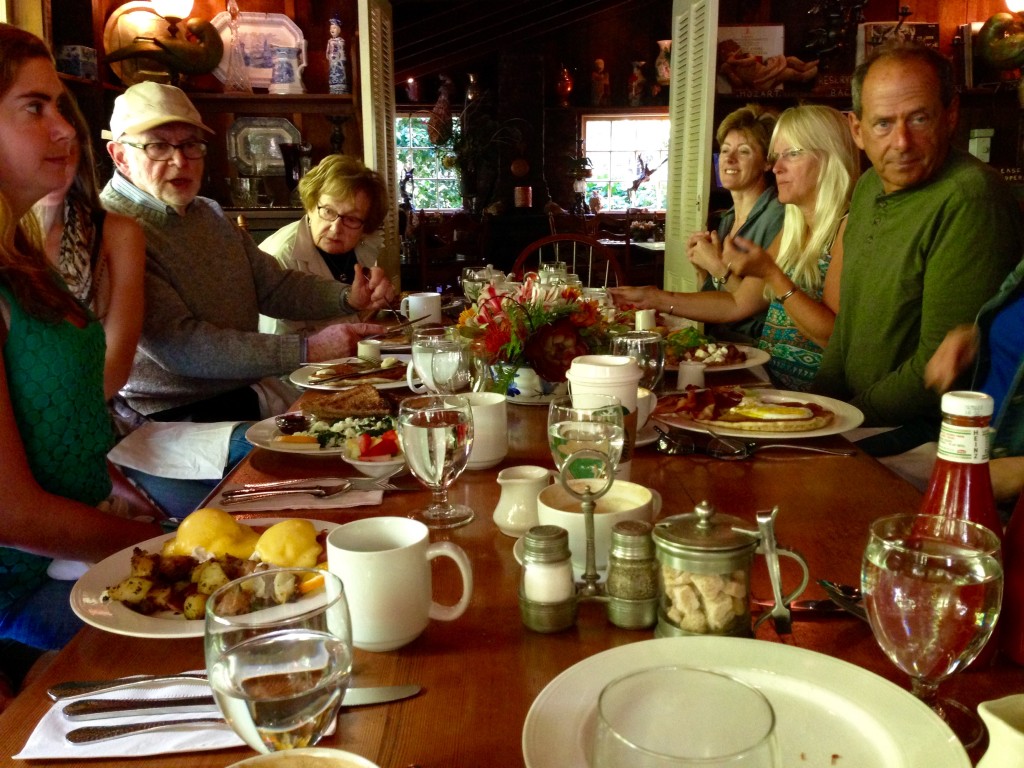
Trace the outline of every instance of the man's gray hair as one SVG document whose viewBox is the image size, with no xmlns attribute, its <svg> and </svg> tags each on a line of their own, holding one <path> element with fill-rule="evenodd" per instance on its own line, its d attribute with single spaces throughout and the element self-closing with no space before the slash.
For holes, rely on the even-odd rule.
<svg viewBox="0 0 1024 768">
<path fill-rule="evenodd" d="M 862 91 L 864 81 L 871 67 L 880 60 L 893 60 L 902 61 L 915 60 L 924 63 L 932 68 L 939 82 L 939 95 L 943 107 L 947 108 L 952 104 L 955 92 L 951 62 L 936 49 L 914 41 L 893 40 L 884 44 L 873 50 L 865 60 L 855 69 L 851 83 L 851 91 L 853 112 L 859 120 L 862 116 Z"/>
</svg>

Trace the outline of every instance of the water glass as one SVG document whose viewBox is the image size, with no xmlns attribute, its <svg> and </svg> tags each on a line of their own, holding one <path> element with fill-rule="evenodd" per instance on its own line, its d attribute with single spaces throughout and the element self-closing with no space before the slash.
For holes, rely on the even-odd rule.
<svg viewBox="0 0 1024 768">
<path fill-rule="evenodd" d="M 441 529 L 457 527 L 469 523 L 474 517 L 474 511 L 466 505 L 449 503 L 448 488 L 466 468 L 474 437 L 474 427 L 471 404 L 466 397 L 455 395 L 426 395 L 403 399 L 399 407 L 398 433 L 403 452 L 412 474 L 433 492 L 433 501 L 416 515 L 430 528 Z"/>
<path fill-rule="evenodd" d="M 782 764 L 775 729 L 775 715 L 769 700 L 754 687 L 727 675 L 711 671 L 682 667 L 655 667 L 630 673 L 611 682 L 603 689 L 599 697 L 597 725 L 593 741 L 592 768 L 723 768 L 737 766 L 748 768 L 776 768 Z"/>
<path fill-rule="evenodd" d="M 555 465 L 560 471 L 571 454 L 587 449 L 607 455 L 607 462 L 583 460 L 574 462 L 569 471 L 575 477 L 603 477 L 605 469 L 614 473 L 622 454 L 625 440 L 625 432 L 623 411 L 619 398 L 609 395 L 588 394 L 556 396 L 549 404 L 548 421 L 548 443 Z"/>
<path fill-rule="evenodd" d="M 665 346 L 663 337 L 655 331 L 630 331 L 613 336 L 610 347 L 611 354 L 632 357 L 637 363 L 641 370 L 641 377 L 639 386 L 653 391 L 662 378 L 664 366 Z"/>
<path fill-rule="evenodd" d="M 431 377 L 434 389 L 439 393 L 452 394 L 470 391 L 476 372 L 476 361 L 467 339 L 455 339 L 436 342 L 432 348 L 431 361 Z"/>
<path fill-rule="evenodd" d="M 411 335 L 411 364 L 407 369 L 407 384 L 412 391 L 418 394 L 438 391 L 433 378 L 433 355 L 439 345 L 443 345 L 458 340 L 458 333 L 456 328 L 432 323 L 413 328 Z M 414 377 L 418 377 L 421 383 L 418 385 L 413 382 Z"/>
<path fill-rule="evenodd" d="M 235 732 L 252 748 L 263 753 L 314 746 L 333 725 L 349 682 L 353 659 L 351 622 L 346 597 L 340 578 L 321 569 L 271 569 L 233 580 L 211 594 L 206 605 L 204 648 L 209 681 L 220 710 Z"/>
</svg>

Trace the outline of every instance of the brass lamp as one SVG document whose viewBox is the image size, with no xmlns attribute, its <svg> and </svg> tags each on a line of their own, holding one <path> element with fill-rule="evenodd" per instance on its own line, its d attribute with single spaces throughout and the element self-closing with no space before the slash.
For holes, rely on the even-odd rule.
<svg viewBox="0 0 1024 768">
<path fill-rule="evenodd" d="M 997 13 L 985 22 L 978 34 L 978 46 L 982 57 L 992 66 L 1002 70 L 1015 69 L 1024 66 L 1024 17 L 1020 14 L 1024 7 L 1024 0 L 1005 0 L 1009 13 Z M 1024 108 L 1024 77 L 1018 86 L 1018 103 Z"/>
<path fill-rule="evenodd" d="M 144 8 L 168 22 L 167 35 L 142 35 L 135 37 L 133 42 L 106 54 L 107 63 L 136 58 L 151 60 L 163 65 L 171 73 L 171 83 L 176 85 L 180 74 L 197 75 L 212 72 L 220 63 L 223 56 L 223 42 L 217 29 L 208 21 L 197 18 L 188 18 L 192 10 L 193 0 L 151 0 L 151 6 Z M 179 24 L 184 20 L 187 33 L 178 38 Z"/>
</svg>

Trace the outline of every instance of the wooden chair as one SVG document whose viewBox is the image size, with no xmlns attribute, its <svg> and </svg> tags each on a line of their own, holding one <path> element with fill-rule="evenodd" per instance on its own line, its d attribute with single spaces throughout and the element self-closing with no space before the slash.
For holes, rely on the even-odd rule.
<svg viewBox="0 0 1024 768">
<path fill-rule="evenodd" d="M 416 228 L 416 253 L 419 290 L 437 290 L 443 292 L 458 285 L 463 267 L 476 265 L 480 262 L 482 250 L 482 230 L 479 222 L 468 214 L 459 212 L 451 215 L 422 214 Z"/>
<path fill-rule="evenodd" d="M 583 215 L 567 213 L 552 213 L 548 214 L 550 229 L 552 235 L 558 234 L 575 233 L 587 234 L 592 236 L 596 234 L 598 217 L 593 215 Z"/>
<path fill-rule="evenodd" d="M 626 285 L 625 276 L 618 259 L 613 251 L 600 243 L 595 237 L 585 234 L 567 233 L 543 237 L 526 246 L 518 255 L 512 269 L 517 278 L 521 279 L 525 272 L 537 271 L 543 263 L 561 261 L 566 264 L 569 273 L 578 275 L 584 287 L 600 287 Z"/>
</svg>

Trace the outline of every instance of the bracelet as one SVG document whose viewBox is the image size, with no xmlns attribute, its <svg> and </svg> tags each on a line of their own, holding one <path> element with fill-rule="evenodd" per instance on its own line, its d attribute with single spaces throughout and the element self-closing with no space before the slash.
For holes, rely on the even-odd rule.
<svg viewBox="0 0 1024 768">
<path fill-rule="evenodd" d="M 784 294 L 778 297 L 779 304 L 784 304 L 793 294 L 797 292 L 798 288 L 794 286 L 793 288 Z"/>
<path fill-rule="evenodd" d="M 712 277 L 712 284 L 717 288 L 723 287 L 728 281 L 732 273 L 731 266 L 731 262 L 726 265 L 726 271 L 720 278 Z"/>
</svg>

